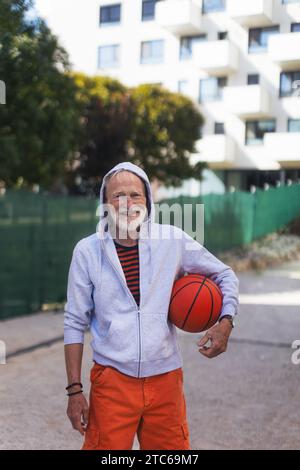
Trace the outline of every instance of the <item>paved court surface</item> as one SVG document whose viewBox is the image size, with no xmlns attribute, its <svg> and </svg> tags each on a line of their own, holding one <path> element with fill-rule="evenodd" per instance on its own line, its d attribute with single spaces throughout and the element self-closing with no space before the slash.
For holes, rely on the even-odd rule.
<svg viewBox="0 0 300 470">
<path fill-rule="evenodd" d="M 196 449 L 300 449 L 300 418 L 299 403 L 300 365 L 291 364 L 292 342 L 300 338 L 300 262 L 294 262 L 259 274 L 250 272 L 239 274 L 241 291 L 240 302 L 240 315 L 227 352 L 215 359 L 209 360 L 201 356 L 195 343 L 199 336 L 183 333 L 179 335 L 184 364 L 184 380 L 192 447 Z M 0 365 L 0 414 L 1 430 L 0 449 L 78 449 L 81 445 L 81 436 L 72 430 L 66 416 L 65 379 L 62 336 L 62 314 L 43 313 L 36 316 L 25 317 L 0 323 L 0 339 L 5 340 L 9 357 L 6 365 Z M 84 356 L 84 383 L 87 390 L 91 356 L 89 342 L 87 337 Z"/>
</svg>

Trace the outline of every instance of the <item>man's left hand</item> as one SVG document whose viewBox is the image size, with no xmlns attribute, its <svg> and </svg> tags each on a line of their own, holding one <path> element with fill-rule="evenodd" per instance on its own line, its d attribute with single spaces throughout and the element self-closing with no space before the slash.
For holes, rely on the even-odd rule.
<svg viewBox="0 0 300 470">
<path fill-rule="evenodd" d="M 196 343 L 199 347 L 199 352 L 208 358 L 213 358 L 219 355 L 227 350 L 227 346 L 228 340 L 232 330 L 232 326 L 229 320 L 225 319 L 218 323 L 208 330 L 204 336 Z M 208 346 L 207 344 L 210 340 L 210 345 Z"/>
</svg>

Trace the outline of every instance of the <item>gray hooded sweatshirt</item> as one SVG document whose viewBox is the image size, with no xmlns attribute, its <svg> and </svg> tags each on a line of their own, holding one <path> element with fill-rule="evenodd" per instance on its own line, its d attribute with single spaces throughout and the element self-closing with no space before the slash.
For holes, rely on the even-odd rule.
<svg viewBox="0 0 300 470">
<path fill-rule="evenodd" d="M 145 377 L 163 373 L 181 367 L 183 363 L 177 336 L 177 329 L 168 319 L 169 304 L 174 281 L 186 273 L 199 273 L 209 277 L 220 287 L 223 297 L 221 316 L 228 314 L 233 316 L 238 313 L 238 293 L 239 281 L 232 269 L 217 258 L 203 246 L 178 227 L 170 225 L 155 223 L 154 204 L 149 180 L 144 170 L 129 162 L 123 162 L 110 170 L 104 177 L 100 191 L 100 219 L 95 233 L 78 241 L 74 248 L 68 276 L 67 297 L 64 314 L 64 344 L 84 343 L 84 332 L 90 327 L 92 338 L 93 359 L 100 364 L 115 367 L 121 372 L 134 377 Z M 126 279 L 108 226 L 103 204 L 103 193 L 107 176 L 118 169 L 125 169 L 134 173 L 146 183 L 148 205 L 150 212 L 140 227 L 139 242 L 140 292 L 140 305 L 138 306 L 126 283 Z"/>
</svg>

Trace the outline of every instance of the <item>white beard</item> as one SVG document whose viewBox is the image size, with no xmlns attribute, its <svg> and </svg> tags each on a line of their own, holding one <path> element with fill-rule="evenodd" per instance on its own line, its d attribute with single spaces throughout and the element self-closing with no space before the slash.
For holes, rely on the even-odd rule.
<svg viewBox="0 0 300 470">
<path fill-rule="evenodd" d="M 137 205 L 137 204 L 133 206 L 132 205 L 127 215 L 127 209 L 120 208 L 117 212 L 113 207 L 108 209 L 108 221 L 110 232 L 115 239 L 116 237 L 118 227 L 118 239 L 127 239 L 129 235 L 133 239 L 138 238 L 138 233 L 137 228 L 141 225 L 145 218 L 147 213 L 147 208 L 143 205 Z M 134 212 L 136 211 L 140 212 L 132 219 L 128 219 L 128 215 L 136 213 Z"/>
</svg>

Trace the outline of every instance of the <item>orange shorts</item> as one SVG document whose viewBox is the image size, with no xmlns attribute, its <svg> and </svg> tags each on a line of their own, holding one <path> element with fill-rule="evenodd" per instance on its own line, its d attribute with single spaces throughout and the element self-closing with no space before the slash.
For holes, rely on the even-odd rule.
<svg viewBox="0 0 300 470">
<path fill-rule="evenodd" d="M 90 372 L 91 381 L 89 419 L 82 450 L 131 450 L 136 433 L 141 450 L 158 450 L 162 449 L 177 450 L 185 450 L 190 449 L 189 434 L 186 412 L 186 405 L 183 386 L 183 372 L 181 368 L 157 375 L 144 378 L 138 378 L 127 375 L 110 366 L 105 366 L 95 363 Z"/>
</svg>

